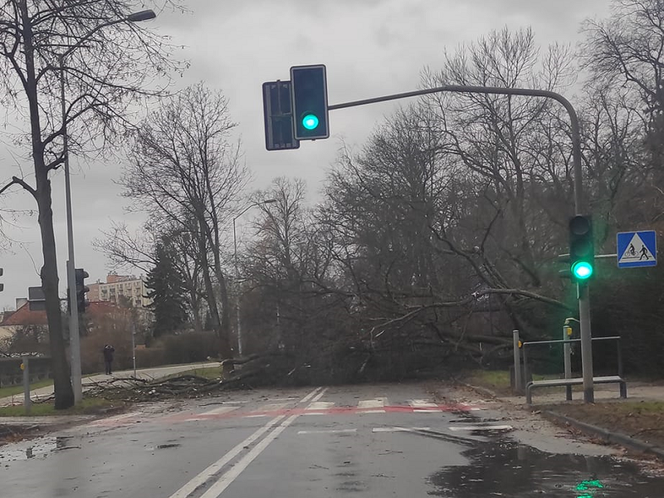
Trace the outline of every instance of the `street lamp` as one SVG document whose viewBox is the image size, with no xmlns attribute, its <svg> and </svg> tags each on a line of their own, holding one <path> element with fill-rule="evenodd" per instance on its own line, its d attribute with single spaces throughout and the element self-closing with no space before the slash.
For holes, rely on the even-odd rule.
<svg viewBox="0 0 664 498">
<path fill-rule="evenodd" d="M 75 403 L 78 404 L 82 398 L 80 343 L 78 312 L 78 307 L 75 290 L 76 288 L 74 246 L 69 158 L 65 95 L 65 73 L 64 60 L 72 51 L 79 47 L 91 36 L 99 30 L 108 26 L 125 22 L 138 22 L 154 18 L 156 14 L 151 10 L 146 10 L 130 14 L 124 18 L 101 24 L 80 39 L 66 51 L 59 56 L 60 72 L 61 102 L 63 143 L 63 152 L 65 183 L 65 192 L 68 247 L 67 278 L 69 293 L 69 327 L 71 358 L 71 377 Z"/>
<path fill-rule="evenodd" d="M 268 199 L 260 202 L 255 202 L 247 206 L 246 208 L 233 218 L 233 231 L 234 253 L 235 274 L 236 278 L 236 285 L 239 290 L 239 271 L 237 249 L 236 224 L 236 220 L 253 207 L 260 206 L 258 205 L 272 204 L 278 202 L 276 199 Z M 236 322 L 238 346 L 238 353 L 241 358 L 242 356 L 243 349 L 242 345 L 240 299 L 240 293 L 238 290 L 236 298 Z"/>
</svg>

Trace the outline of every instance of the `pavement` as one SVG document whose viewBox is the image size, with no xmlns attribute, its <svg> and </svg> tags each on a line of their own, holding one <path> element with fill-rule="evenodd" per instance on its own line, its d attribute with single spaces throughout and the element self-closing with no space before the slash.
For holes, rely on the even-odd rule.
<svg viewBox="0 0 664 498">
<path fill-rule="evenodd" d="M 144 379 L 154 379 L 168 376 L 177 373 L 195 369 L 219 367 L 221 364 L 218 362 L 201 362 L 199 363 L 193 363 L 141 369 L 136 369 L 136 377 Z M 82 379 L 83 391 L 100 383 L 113 379 L 133 377 L 134 373 L 133 369 L 114 372 L 112 375 L 100 374 L 89 376 Z M 53 396 L 53 385 L 30 391 L 32 401 L 39 401 Z M 24 399 L 24 394 L 22 393 L 16 395 L 0 398 L 0 407 L 22 404 Z"/>
<path fill-rule="evenodd" d="M 593 424 L 559 413 L 555 408 L 562 403 L 581 403 L 583 399 L 583 393 L 577 389 L 573 393 L 573 401 L 566 402 L 564 387 L 533 392 L 533 405 L 528 405 L 524 396 L 510 396 L 500 395 L 493 391 L 484 387 L 467 385 L 472 389 L 498 402 L 506 410 L 525 410 L 534 411 L 556 421 L 561 424 L 572 426 L 590 436 L 600 438 L 608 443 L 619 445 L 636 451 L 654 455 L 664 462 L 664 447 L 644 440 L 627 435 L 612 427 Z M 640 382 L 628 383 L 628 401 L 633 402 L 647 401 L 664 402 L 664 385 Z M 594 385 L 594 392 L 595 402 L 620 401 L 618 386 Z"/>
<path fill-rule="evenodd" d="M 97 420 L 3 446 L 0 451 L 2 486 L 12 496 L 86 498 L 90 497 L 213 498 L 269 498 L 352 497 L 367 498 L 436 496 L 454 498 L 550 496 L 555 497 L 579 496 L 579 488 L 601 488 L 603 498 L 661 497 L 664 475 L 622 457 L 614 448 L 592 444 L 522 410 L 522 417 L 506 418 L 500 403 L 467 389 L 432 382 L 234 391 L 203 399 L 162 402 L 136 407 L 129 412 Z"/>
</svg>

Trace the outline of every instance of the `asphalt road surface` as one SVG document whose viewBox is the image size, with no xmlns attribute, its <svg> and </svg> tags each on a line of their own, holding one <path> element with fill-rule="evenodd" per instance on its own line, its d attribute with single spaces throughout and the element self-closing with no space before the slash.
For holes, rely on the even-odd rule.
<svg viewBox="0 0 664 498">
<path fill-rule="evenodd" d="M 560 442 L 540 433 L 538 450 L 517 438 L 518 429 L 481 404 L 436 401 L 422 384 L 395 384 L 252 391 L 170 405 L 162 404 L 140 407 L 131 412 L 60 431 L 50 436 L 0 447 L 0 496 L 103 498 L 231 498 L 390 497 L 422 497 L 435 496 L 463 498 L 552 496 L 569 498 L 608 497 L 663 497 L 664 478 L 643 472 L 635 463 L 600 455 L 589 446 L 566 441 L 572 452 L 543 452 L 542 446 L 560 447 Z M 451 388 L 444 399 L 456 399 Z"/>
</svg>

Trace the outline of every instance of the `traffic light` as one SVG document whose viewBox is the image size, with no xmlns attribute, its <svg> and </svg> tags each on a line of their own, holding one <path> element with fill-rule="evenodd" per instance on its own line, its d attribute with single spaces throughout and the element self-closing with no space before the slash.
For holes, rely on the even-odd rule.
<svg viewBox="0 0 664 498">
<path fill-rule="evenodd" d="M 591 216 L 578 215 L 570 219 L 569 226 L 570 268 L 572 279 L 578 283 L 584 282 L 591 278 L 594 272 L 594 245 Z"/>
<path fill-rule="evenodd" d="M 4 290 L 4 284 L 2 283 L 0 283 L 0 292 Z M 3 276 L 4 271 L 3 268 L 0 267 L 0 276 Z"/>
<path fill-rule="evenodd" d="M 264 83 L 262 88 L 263 92 L 264 118 L 266 145 L 266 150 L 286 150 L 299 148 L 299 141 L 294 138 L 294 128 L 291 98 L 292 100 L 291 81 L 274 81 Z"/>
<path fill-rule="evenodd" d="M 326 78 L 326 67 L 322 65 L 311 65 L 290 67 L 294 133 L 295 139 L 304 140 L 324 139 L 329 137 L 327 89 Z"/>
<path fill-rule="evenodd" d="M 76 291 L 76 295 L 78 312 L 81 313 L 85 312 L 86 305 L 85 294 L 90 290 L 85 284 L 84 280 L 90 276 L 84 269 L 78 268 L 75 271 Z"/>
</svg>

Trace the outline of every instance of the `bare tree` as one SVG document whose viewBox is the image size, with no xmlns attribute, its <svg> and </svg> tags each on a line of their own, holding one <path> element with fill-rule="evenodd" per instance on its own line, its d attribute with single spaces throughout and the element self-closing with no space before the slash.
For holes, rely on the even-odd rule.
<svg viewBox="0 0 664 498">
<path fill-rule="evenodd" d="M 141 25 L 132 23 L 131 14 L 145 4 L 132 0 L 30 1 L 26 0 L 7 0 L 0 5 L 0 80 L 5 98 L 13 104 L 29 126 L 28 134 L 35 176 L 33 186 L 17 175 L 0 192 L 13 185 L 21 186 L 34 198 L 38 206 L 44 264 L 41 270 L 42 286 L 45 294 L 54 377 L 55 407 L 61 409 L 72 406 L 74 401 L 62 331 L 55 239 L 53 229 L 50 173 L 60 167 L 64 160 L 63 137 L 68 136 L 70 152 L 79 153 L 102 152 L 107 142 L 114 140 L 129 123 L 131 116 L 130 107 L 138 98 L 159 95 L 164 87 L 150 88 L 153 81 L 168 81 L 168 73 L 176 67 L 170 60 L 170 48 L 167 41 Z M 63 118 L 60 93 L 61 84 L 65 85 L 67 100 Z"/>
<path fill-rule="evenodd" d="M 206 299 L 214 330 L 221 339 L 221 354 L 223 358 L 231 358 L 229 305 L 226 277 L 221 259 L 222 245 L 222 232 L 232 210 L 247 182 L 248 172 L 240 160 L 240 146 L 230 142 L 230 132 L 235 126 L 230 119 L 227 101 L 221 93 L 214 92 L 199 84 L 184 90 L 150 115 L 135 135 L 130 161 L 122 180 L 125 190 L 125 195 L 161 223 L 168 224 L 170 231 L 188 232 L 196 244 L 198 261 L 202 273 Z"/>
<path fill-rule="evenodd" d="M 643 151 L 649 154 L 648 160 L 641 160 L 640 170 L 649 195 L 660 196 L 664 193 L 664 83 L 664 5 L 661 0 L 613 0 L 612 13 L 606 20 L 587 20 L 581 27 L 587 38 L 582 46 L 581 56 L 586 68 L 590 70 L 590 86 L 599 87 L 600 92 L 610 95 L 605 89 L 625 88 L 633 94 L 625 96 L 626 91 L 622 90 L 622 109 L 628 111 L 633 122 L 636 117 L 641 119 L 642 140 L 646 147 Z M 629 129 L 635 126 L 632 122 Z"/>
</svg>

